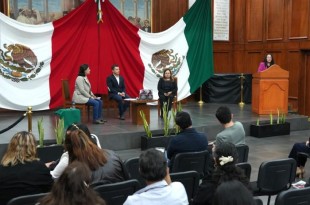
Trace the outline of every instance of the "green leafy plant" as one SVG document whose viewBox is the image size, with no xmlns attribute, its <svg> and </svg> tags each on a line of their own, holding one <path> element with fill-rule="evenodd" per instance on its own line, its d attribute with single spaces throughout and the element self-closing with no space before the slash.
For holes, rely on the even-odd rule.
<svg viewBox="0 0 310 205">
<path fill-rule="evenodd" d="M 174 120 L 174 124 L 173 128 L 174 126 L 175 135 L 179 133 L 180 131 L 180 127 L 176 124 L 175 119 L 176 121 L 176 116 L 177 112 L 181 112 L 182 110 L 182 106 L 181 102 L 178 102 L 176 110 L 172 110 L 172 115 Z"/>
<path fill-rule="evenodd" d="M 261 119 L 257 118 L 256 125 L 259 126 L 260 124 L 260 120 Z"/>
<path fill-rule="evenodd" d="M 44 141 L 44 134 L 43 121 L 43 117 L 37 121 L 38 130 L 39 136 L 39 147 L 43 147 Z"/>
<path fill-rule="evenodd" d="M 64 125 L 64 119 L 59 119 L 57 120 L 56 121 L 56 126 L 54 130 L 55 132 L 56 138 L 56 142 L 58 145 L 62 145 L 64 138 L 65 134 Z"/>
<path fill-rule="evenodd" d="M 285 113 L 282 113 L 280 119 L 280 123 L 283 124 L 286 122 L 286 117 Z"/>
<path fill-rule="evenodd" d="M 143 123 L 144 129 L 148 138 L 151 138 L 152 137 L 152 133 L 149 127 L 149 125 L 146 119 L 145 114 L 142 109 L 141 111 L 140 109 L 140 115 L 143 121 Z"/>
<path fill-rule="evenodd" d="M 163 113 L 164 129 L 164 136 L 169 136 L 170 134 L 171 129 L 170 128 L 171 115 L 167 115 L 169 114 L 168 107 L 169 100 L 167 104 L 167 102 L 163 103 Z"/>
</svg>

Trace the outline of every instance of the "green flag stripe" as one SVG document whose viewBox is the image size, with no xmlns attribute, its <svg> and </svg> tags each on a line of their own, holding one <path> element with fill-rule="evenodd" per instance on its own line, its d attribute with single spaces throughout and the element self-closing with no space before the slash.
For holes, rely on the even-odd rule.
<svg viewBox="0 0 310 205">
<path fill-rule="evenodd" d="M 187 55 L 187 61 L 189 68 L 190 74 L 189 78 L 190 90 L 191 93 L 195 92 L 204 82 L 212 76 L 214 72 L 213 55 L 213 41 L 212 37 L 211 4 L 211 0 L 196 0 L 196 1 L 189 11 L 186 14 L 183 18 L 186 25 L 184 33 L 188 44 L 189 48 Z"/>
</svg>

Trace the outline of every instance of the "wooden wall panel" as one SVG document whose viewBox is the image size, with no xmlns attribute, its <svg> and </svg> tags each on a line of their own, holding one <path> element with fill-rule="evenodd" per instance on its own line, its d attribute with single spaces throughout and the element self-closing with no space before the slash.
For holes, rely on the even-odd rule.
<svg viewBox="0 0 310 205">
<path fill-rule="evenodd" d="M 246 3 L 246 33 L 247 39 L 249 42 L 258 41 L 262 41 L 263 39 L 263 34 L 264 30 L 263 23 L 264 9 L 263 4 L 264 6 L 264 1 L 260 0 L 247 0 Z M 240 6 L 242 5 L 237 5 Z"/>
<path fill-rule="evenodd" d="M 267 0 L 266 7 L 266 34 L 266 39 L 269 40 L 283 40 L 284 38 L 284 19 L 285 5 L 285 1 L 283 0 Z"/>
<path fill-rule="evenodd" d="M 300 62 L 301 58 L 301 52 L 298 50 L 289 50 L 287 53 L 287 63 L 286 70 L 290 71 L 289 72 L 289 102 L 291 105 L 293 107 L 291 108 L 296 110 L 298 107 L 298 92 L 299 84 L 300 72 L 299 67 L 300 69 L 300 64 L 297 62 Z"/>
<path fill-rule="evenodd" d="M 288 24 L 289 34 L 289 39 L 297 39 L 308 38 L 309 34 L 309 7 L 310 5 L 309 0 L 297 0 L 299 1 L 293 0 L 289 0 L 288 7 L 288 18 L 289 26 Z"/>
<path fill-rule="evenodd" d="M 258 67 L 260 62 L 262 61 L 263 57 L 261 56 L 265 55 L 260 51 L 250 51 L 248 52 L 247 52 L 245 60 L 246 63 L 245 68 L 245 73 L 253 73 L 257 72 Z"/>
<path fill-rule="evenodd" d="M 152 3 L 152 31 L 154 32 L 158 32 L 163 31 L 169 28 L 173 25 L 185 14 L 188 9 L 188 0 L 153 0 Z"/>
<path fill-rule="evenodd" d="M 217 73 L 229 73 L 232 68 L 231 57 L 231 53 L 229 52 L 214 52 L 214 72 Z"/>
</svg>

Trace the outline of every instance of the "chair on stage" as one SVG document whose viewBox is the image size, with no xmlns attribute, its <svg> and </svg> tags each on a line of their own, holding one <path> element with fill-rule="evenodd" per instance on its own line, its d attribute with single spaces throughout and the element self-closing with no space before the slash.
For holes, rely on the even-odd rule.
<svg viewBox="0 0 310 205">
<path fill-rule="evenodd" d="M 292 189 L 284 191 L 283 191 L 277 196 L 275 201 L 275 205 L 303 205 L 310 204 L 310 187 L 305 187 L 307 188 L 296 189 Z"/>
<path fill-rule="evenodd" d="M 28 195 L 16 197 L 10 200 L 7 204 L 8 205 L 33 205 L 37 204 L 38 200 L 43 197 L 47 195 L 49 193 L 42 193 L 38 194 Z"/>
<path fill-rule="evenodd" d="M 70 94 L 69 83 L 67 79 L 62 79 L 62 88 L 63 106 L 65 108 L 71 108 L 72 106 L 72 100 Z M 81 104 L 75 103 L 75 108 L 80 109 L 82 112 L 82 119 L 86 120 L 86 110 L 87 112 L 87 119 L 89 122 L 89 114 L 91 105 Z"/>
<path fill-rule="evenodd" d="M 263 162 L 260 166 L 259 170 L 258 175 L 257 181 L 253 182 L 250 182 L 253 192 L 253 196 L 261 196 L 268 195 L 268 205 L 270 204 L 270 197 L 290 188 L 295 179 L 296 171 L 296 160 L 289 158 L 286 159 L 282 159 Z"/>
<path fill-rule="evenodd" d="M 189 203 L 190 205 L 197 191 L 199 184 L 199 173 L 195 171 L 187 171 L 185 172 L 170 173 L 170 177 L 172 182 L 173 182 L 177 181 L 182 183 L 184 186 L 188 197 Z"/>
<path fill-rule="evenodd" d="M 197 171 L 199 174 L 201 178 L 205 175 L 208 169 L 210 158 L 209 152 L 206 149 L 205 151 L 195 152 L 178 153 L 172 160 L 171 173 L 177 172 L 192 171 Z"/>
<path fill-rule="evenodd" d="M 248 161 L 249 147 L 250 146 L 242 144 L 240 145 L 236 145 L 236 147 L 238 154 L 238 163 L 248 162 L 246 161 Z"/>
<path fill-rule="evenodd" d="M 107 204 L 116 205 L 123 205 L 123 204 L 126 200 L 128 196 L 134 194 L 139 188 L 139 183 L 136 179 L 133 179 L 125 181 L 109 184 L 107 184 L 92 186 L 93 188 L 99 195 L 101 197 L 105 200 Z"/>
</svg>

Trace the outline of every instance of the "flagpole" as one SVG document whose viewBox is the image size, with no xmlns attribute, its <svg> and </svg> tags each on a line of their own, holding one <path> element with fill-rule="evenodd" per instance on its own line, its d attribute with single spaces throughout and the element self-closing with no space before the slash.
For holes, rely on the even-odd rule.
<svg viewBox="0 0 310 205">
<path fill-rule="evenodd" d="M 242 108 L 243 108 L 245 103 L 243 101 L 243 88 L 244 90 L 243 86 L 243 82 L 245 77 L 244 76 L 242 72 L 240 78 L 239 76 L 240 80 L 240 85 L 241 83 L 240 87 L 241 85 L 240 89 L 240 93 L 241 91 L 240 96 L 240 100 L 239 107 Z"/>
<path fill-rule="evenodd" d="M 203 105 L 204 103 L 202 100 L 202 86 L 200 86 L 200 100 L 198 102 L 199 105 Z"/>
</svg>

